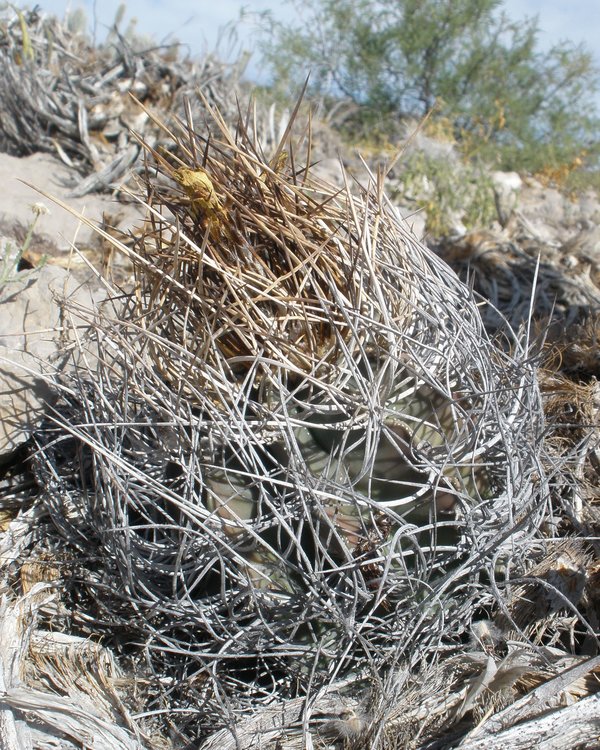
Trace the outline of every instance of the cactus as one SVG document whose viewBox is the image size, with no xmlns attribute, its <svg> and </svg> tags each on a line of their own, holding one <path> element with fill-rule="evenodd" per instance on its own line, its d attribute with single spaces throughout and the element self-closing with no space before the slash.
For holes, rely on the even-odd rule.
<svg viewBox="0 0 600 750">
<path fill-rule="evenodd" d="M 301 166 L 292 124 L 274 154 L 266 156 L 243 118 L 233 133 L 214 111 L 210 136 L 189 121 L 170 134 L 173 150 L 157 152 L 146 142 L 145 227 L 129 246 L 106 234 L 106 239 L 131 258 L 136 270 L 136 288 L 117 315 L 94 322 L 101 353 L 97 366 L 64 393 L 63 425 L 79 445 L 86 493 L 64 472 L 54 468 L 52 514 L 74 544 L 83 537 L 99 551 L 103 573 L 91 569 L 85 584 L 99 602 L 97 626 L 134 630 L 151 674 L 169 673 L 172 683 L 153 682 L 154 706 L 186 709 L 171 718 L 186 739 L 202 738 L 221 726 L 234 732 L 238 718 L 258 715 L 269 702 L 312 698 L 333 692 L 363 702 L 361 730 L 379 748 L 377 715 L 366 709 L 392 685 L 395 669 L 420 667 L 437 659 L 441 645 L 461 636 L 477 608 L 490 603 L 489 581 L 503 574 L 544 515 L 545 481 L 540 464 L 541 409 L 534 368 L 516 334 L 504 349 L 487 337 L 473 293 L 405 227 L 376 175 L 368 186 L 349 186 L 341 192 L 311 177 L 309 167 Z M 281 727 L 271 740 L 320 730 L 308 719 Z M 61 445 L 52 443 L 41 452 L 47 465 L 61 466 Z"/>
</svg>

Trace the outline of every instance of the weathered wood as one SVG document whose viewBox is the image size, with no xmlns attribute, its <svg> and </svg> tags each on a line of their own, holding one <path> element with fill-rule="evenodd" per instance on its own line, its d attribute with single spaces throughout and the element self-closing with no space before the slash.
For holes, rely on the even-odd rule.
<svg viewBox="0 0 600 750">
<path fill-rule="evenodd" d="M 600 694 L 583 699 L 572 705 L 546 713 L 528 721 L 522 722 L 493 734 L 487 734 L 483 737 L 464 741 L 458 746 L 463 750 L 528 750 L 534 748 L 538 750 L 597 750 L 600 745 Z"/>
</svg>

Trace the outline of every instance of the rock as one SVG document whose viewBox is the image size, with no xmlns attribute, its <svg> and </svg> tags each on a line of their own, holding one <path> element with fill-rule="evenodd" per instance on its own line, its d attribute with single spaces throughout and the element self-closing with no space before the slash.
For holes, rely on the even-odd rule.
<svg viewBox="0 0 600 750">
<path fill-rule="evenodd" d="M 0 180 L 4 188 L 1 215 L 4 233 L 11 223 L 29 227 L 34 217 L 31 210 L 33 204 L 43 202 L 50 210 L 50 214 L 40 217 L 34 231 L 49 236 L 59 252 L 65 254 L 70 251 L 71 244 L 76 238 L 76 243 L 80 248 L 97 244 L 97 237 L 92 229 L 82 224 L 77 217 L 24 184 L 21 179 L 66 203 L 74 210 L 97 222 L 101 222 L 105 214 L 110 224 L 115 223 L 124 231 L 131 227 L 141 215 L 140 209 L 132 205 L 125 205 L 109 195 L 103 194 L 94 194 L 79 198 L 68 197 L 81 179 L 80 175 L 49 154 L 38 153 L 22 158 L 13 157 L 7 154 L 0 154 Z M 121 218 L 117 221 L 118 214 Z"/>
<path fill-rule="evenodd" d="M 104 294 L 78 283 L 73 275 L 58 267 L 48 265 L 39 269 L 17 273 L 0 288 L 0 457 L 11 452 L 22 443 L 41 422 L 53 392 L 53 383 L 57 373 L 79 360 L 82 336 L 75 343 L 73 331 L 79 326 L 85 327 L 86 323 L 77 315 L 77 308 L 96 309 Z M 65 299 L 69 300 L 68 310 L 63 303 Z"/>
<path fill-rule="evenodd" d="M 328 157 L 320 160 L 315 163 L 312 170 L 312 175 L 321 180 L 329 182 L 341 188 L 344 186 L 344 169 L 342 163 L 338 158 Z"/>
<path fill-rule="evenodd" d="M 44 373 L 44 366 L 42 361 L 27 352 L 8 348 L 0 345 L 0 458 L 13 452 L 18 446 L 29 438 L 31 433 L 40 423 L 52 398 L 53 392 L 48 375 Z"/>
<path fill-rule="evenodd" d="M 493 186 L 499 222 L 502 226 L 506 226 L 507 222 L 517 205 L 523 184 L 522 180 L 518 173 L 514 172 L 507 172 L 493 171 L 490 176 Z"/>
<path fill-rule="evenodd" d="M 594 226 L 589 228 L 584 229 L 564 244 L 562 249 L 565 254 L 574 254 L 596 264 L 600 264 L 600 226 Z"/>
<path fill-rule="evenodd" d="M 554 188 L 546 186 L 533 179 L 529 179 L 524 182 L 517 209 L 520 220 L 529 234 L 541 242 L 560 247 L 580 233 L 582 229 L 589 228 L 596 224 L 600 218 L 600 203 L 596 194 L 591 190 L 576 200 Z"/>
<path fill-rule="evenodd" d="M 404 154 L 409 155 L 415 152 L 421 152 L 429 159 L 434 161 L 441 160 L 446 162 L 457 163 L 461 161 L 456 147 L 456 142 L 451 138 L 433 137 L 425 133 L 423 128 L 415 121 L 409 121 L 404 128 L 404 141 L 402 149 Z"/>
<path fill-rule="evenodd" d="M 580 196 L 578 201 L 580 213 L 580 222 L 581 229 L 586 230 L 593 229 L 600 225 L 600 202 L 597 193 L 592 190 L 588 190 Z"/>
<path fill-rule="evenodd" d="M 71 305 L 80 304 L 84 309 L 94 308 L 105 296 L 102 290 L 92 288 L 77 281 L 74 276 L 64 269 L 54 266 L 47 265 L 32 271 L 23 271 L 18 273 L 0 289 L 0 345 L 13 349 L 25 351 L 50 364 L 54 363 L 65 354 L 65 345 L 70 337 L 70 331 L 73 325 L 77 325 L 77 320 L 63 320 L 62 299 L 69 299 Z"/>
<path fill-rule="evenodd" d="M 569 276 L 578 277 L 581 284 L 592 287 L 597 296 L 600 286 L 600 226 L 595 226 L 583 230 L 565 243 L 560 249 L 561 262 Z"/>
<path fill-rule="evenodd" d="M 424 241 L 426 229 L 427 215 L 424 209 L 413 209 L 403 206 L 398 206 L 398 210 L 404 220 L 405 224 L 408 228 L 415 236 L 420 241 Z"/>
</svg>

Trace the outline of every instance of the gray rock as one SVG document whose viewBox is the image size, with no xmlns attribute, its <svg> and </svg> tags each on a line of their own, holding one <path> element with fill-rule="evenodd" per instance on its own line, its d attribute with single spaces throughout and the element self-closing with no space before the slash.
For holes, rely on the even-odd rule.
<svg viewBox="0 0 600 750">
<path fill-rule="evenodd" d="M 4 187 L 2 207 L 0 213 L 4 227 L 14 223 L 28 227 L 34 217 L 30 206 L 41 201 L 49 208 L 50 214 L 40 217 L 34 230 L 51 238 L 58 250 L 64 253 L 70 250 L 73 240 L 80 247 L 98 243 L 94 232 L 70 212 L 41 195 L 22 181 L 28 182 L 36 188 L 64 202 L 75 211 L 96 222 L 101 222 L 105 214 L 112 224 L 111 217 L 122 217 L 116 222 L 123 231 L 129 228 L 142 216 L 139 208 L 131 205 L 124 205 L 108 194 L 94 194 L 79 198 L 73 198 L 69 195 L 81 179 L 77 173 L 49 154 L 39 153 L 20 158 L 0 153 L 0 182 Z"/>
<path fill-rule="evenodd" d="M 46 265 L 33 271 L 21 271 L 0 289 L 0 345 L 13 349 L 25 351 L 49 363 L 54 363 L 63 355 L 73 327 L 78 321 L 71 316 L 66 320 L 61 300 L 68 299 L 71 305 L 78 304 L 87 309 L 95 307 L 104 296 L 102 291 L 80 283 L 67 270 L 51 265 Z"/>
<path fill-rule="evenodd" d="M 103 296 L 102 292 L 78 283 L 73 275 L 61 268 L 48 265 L 36 270 L 17 273 L 0 288 L 0 456 L 11 452 L 23 442 L 40 423 L 53 394 L 53 383 L 57 374 L 78 361 L 83 351 L 87 357 L 94 354 L 81 349 L 83 336 L 75 338 L 76 328 L 87 328 L 84 311 L 95 309 Z"/>
<path fill-rule="evenodd" d="M 593 226 L 583 230 L 564 244 L 562 249 L 564 253 L 574 254 L 595 263 L 600 264 L 600 226 Z"/>
<path fill-rule="evenodd" d="M 505 226 L 517 205 L 523 185 L 523 181 L 517 172 L 507 172 L 493 171 L 490 176 L 493 186 L 498 216 L 501 225 Z"/>
<path fill-rule="evenodd" d="M 580 223 L 582 229 L 592 229 L 600 225 L 600 202 L 597 194 L 594 190 L 589 190 L 579 197 Z"/>
<path fill-rule="evenodd" d="M 403 206 L 398 206 L 398 209 L 408 228 L 419 241 L 424 241 L 426 229 L 427 215 L 424 209 L 413 209 Z"/>
<path fill-rule="evenodd" d="M 315 163 L 311 171 L 312 176 L 337 186 L 341 189 L 344 185 L 344 169 L 340 159 L 330 157 L 319 160 Z"/>
<path fill-rule="evenodd" d="M 453 140 L 436 138 L 427 135 L 417 121 L 409 121 L 404 128 L 404 134 L 403 153 L 409 155 L 415 152 L 420 152 L 424 153 L 426 157 L 434 161 L 439 160 L 454 163 L 460 162 L 460 158 L 456 148 L 456 144 Z"/>
<path fill-rule="evenodd" d="M 41 422 L 53 395 L 53 389 L 51 385 L 51 377 L 44 373 L 45 368 L 42 361 L 27 352 L 0 346 L 0 457 L 10 453 L 29 438 L 30 434 Z"/>
<path fill-rule="evenodd" d="M 545 186 L 533 179 L 529 179 L 524 182 L 517 209 L 520 220 L 528 232 L 539 241 L 553 246 L 559 247 L 575 237 L 584 229 L 593 227 L 600 218 L 600 203 L 596 194 L 590 191 L 578 199 L 574 199 L 555 188 Z"/>
</svg>

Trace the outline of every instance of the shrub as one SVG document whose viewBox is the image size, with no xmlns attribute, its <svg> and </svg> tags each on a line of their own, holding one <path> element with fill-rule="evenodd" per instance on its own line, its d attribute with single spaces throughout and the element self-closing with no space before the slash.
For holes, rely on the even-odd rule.
<svg viewBox="0 0 600 750">
<path fill-rule="evenodd" d="M 503 169 L 523 169 L 536 172 L 548 167 L 559 168 L 584 154 L 581 169 L 596 168 L 600 151 L 597 135 L 600 119 L 593 102 L 600 80 L 592 55 L 584 46 L 564 41 L 543 52 L 538 45 L 539 25 L 536 17 L 512 22 L 502 10 L 500 0 L 309 0 L 290 0 L 299 13 L 299 22 L 290 27 L 270 20 L 261 46 L 266 64 L 271 68 L 275 84 L 299 84 L 310 70 L 312 93 L 331 100 L 346 99 L 358 107 L 349 128 L 376 136 L 393 132 L 400 120 L 424 116 L 437 104 L 437 117 L 449 118 L 456 137 L 468 153 L 474 149 Z"/>
</svg>

